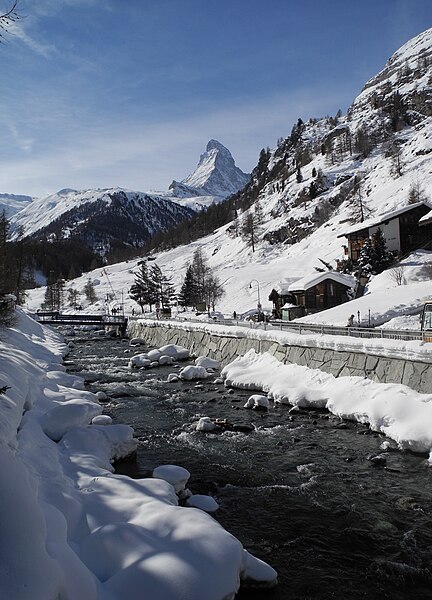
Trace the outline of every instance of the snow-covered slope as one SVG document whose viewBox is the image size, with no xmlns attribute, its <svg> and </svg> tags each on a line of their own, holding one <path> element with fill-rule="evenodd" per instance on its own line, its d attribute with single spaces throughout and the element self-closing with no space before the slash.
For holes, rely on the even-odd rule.
<svg viewBox="0 0 432 600">
<path fill-rule="evenodd" d="M 195 171 L 179 183 L 175 181 L 171 183 L 170 188 L 175 196 L 181 198 L 198 195 L 203 196 L 214 196 L 222 198 L 235 193 L 244 187 L 249 180 L 250 175 L 242 172 L 235 164 L 235 162 L 229 150 L 216 140 L 213 139 L 208 142 L 205 152 L 201 155 L 199 162 Z"/>
<path fill-rule="evenodd" d="M 133 246 L 139 246 L 157 232 L 166 230 L 192 215 L 192 211 L 165 198 L 117 188 L 80 191 L 68 189 L 62 190 L 48 197 L 35 200 L 25 209 L 15 216 L 12 222 L 14 226 L 21 226 L 27 236 L 54 238 L 73 238 L 78 239 L 88 246 L 104 254 L 114 245 L 125 244 Z"/>
<path fill-rule="evenodd" d="M 269 293 L 282 280 L 294 280 L 314 273 L 316 267 L 322 268 L 321 259 L 335 267 L 335 260 L 344 258 L 343 244 L 347 241 L 337 235 L 360 221 L 360 202 L 366 218 L 374 217 L 407 205 L 413 183 L 422 198 L 432 200 L 432 110 L 430 101 L 432 70 L 432 28 L 413 39 L 395 53 L 381 73 L 368 82 L 346 115 L 333 118 L 311 119 L 306 123 L 298 122 L 290 134 L 272 151 L 262 153 L 250 181 L 237 197 L 239 224 L 227 223 L 209 235 L 189 245 L 158 253 L 157 263 L 179 288 L 195 250 L 200 247 L 226 291 L 217 308 L 227 314 L 235 311 L 239 314 L 255 307 L 259 295 L 264 308 L 270 310 Z M 406 286 L 393 286 L 386 299 L 388 318 L 402 313 L 408 303 L 412 313 L 430 292 L 415 290 L 413 280 L 409 279 Z M 110 279 L 117 290 L 128 289 L 133 284 L 135 263 L 131 262 L 109 266 Z M 258 201 L 263 217 L 256 230 L 255 253 L 239 232 L 243 218 L 256 210 Z M 100 298 L 105 292 L 106 282 L 98 269 L 91 276 L 100 281 Z M 36 308 L 44 296 L 42 291 L 31 293 L 30 305 Z M 344 324 L 349 313 L 357 312 L 344 305 L 343 318 L 339 315 L 333 321 Z M 412 285 L 413 302 L 406 297 L 398 301 L 397 294 L 406 294 Z M 362 313 L 373 306 L 372 292 L 365 307 L 360 308 Z M 86 281 L 84 277 L 74 283 L 80 290 Z M 400 160 L 400 169 L 396 169 L 396 160 Z M 128 309 L 136 305 L 128 300 Z M 378 314 L 376 322 L 383 323 Z"/>
<path fill-rule="evenodd" d="M 22 210 L 28 205 L 32 202 L 33 198 L 29 196 L 23 195 L 19 195 L 2 193 L 0 196 L 0 214 L 4 211 L 7 218 L 11 218 L 15 214 Z"/>
</svg>

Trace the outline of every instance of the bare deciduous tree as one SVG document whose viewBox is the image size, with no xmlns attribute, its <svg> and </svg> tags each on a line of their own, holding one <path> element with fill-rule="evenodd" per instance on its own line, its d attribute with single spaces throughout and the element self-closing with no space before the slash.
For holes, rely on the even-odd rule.
<svg viewBox="0 0 432 600">
<path fill-rule="evenodd" d="M 411 183 L 410 188 L 408 194 L 408 204 L 414 204 L 428 199 L 426 195 L 418 180 L 416 180 Z"/>
<path fill-rule="evenodd" d="M 403 265 L 399 265 L 389 270 L 389 273 L 391 278 L 398 286 L 405 285 L 406 283 L 405 272 L 405 268 Z"/>
<path fill-rule="evenodd" d="M 3 12 L 0 13 L 0 43 L 4 42 L 5 33 L 7 33 L 9 27 L 18 21 L 21 17 L 18 11 L 18 0 L 14 0 L 14 1 L 11 7 Z"/>
</svg>

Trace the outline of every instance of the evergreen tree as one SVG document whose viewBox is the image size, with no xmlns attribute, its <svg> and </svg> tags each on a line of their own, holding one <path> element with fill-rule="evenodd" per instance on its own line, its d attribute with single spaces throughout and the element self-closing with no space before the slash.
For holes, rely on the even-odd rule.
<svg viewBox="0 0 432 600">
<path fill-rule="evenodd" d="M 83 293 L 85 294 L 86 298 L 90 304 L 92 304 L 98 300 L 95 290 L 94 285 L 90 278 L 89 278 L 86 283 L 83 289 Z"/>
<path fill-rule="evenodd" d="M 372 248 L 371 239 L 367 238 L 364 243 L 360 251 L 359 257 L 357 262 L 358 272 L 358 276 L 365 275 L 370 275 L 373 269 L 372 262 L 373 264 L 372 252 Z"/>
<path fill-rule="evenodd" d="M 144 313 L 144 306 L 148 304 L 151 312 L 155 300 L 155 296 L 153 284 L 150 277 L 148 266 L 146 261 L 142 261 L 140 264 L 140 269 L 135 275 L 135 280 L 129 291 L 130 296 L 134 301 L 138 303 L 141 308 L 142 313 Z"/>
<path fill-rule="evenodd" d="M 152 265 L 150 276 L 152 284 L 152 289 L 154 293 L 155 303 L 158 304 L 161 309 L 168 309 L 175 296 L 175 289 L 172 283 L 171 277 L 165 276 L 160 268 L 157 264 Z"/>
<path fill-rule="evenodd" d="M 212 307 L 214 311 L 215 303 L 223 296 L 225 292 L 217 276 L 214 274 L 209 266 L 201 248 L 199 248 L 194 252 L 192 263 L 187 270 L 180 294 L 180 304 L 184 306 L 193 306 L 204 302 L 208 308 Z"/>
<path fill-rule="evenodd" d="M 393 255 L 387 251 L 385 238 L 381 229 L 379 227 L 376 232 L 369 238 L 367 238 L 360 252 L 359 258 L 357 262 L 358 271 L 359 275 L 364 274 L 368 275 L 372 273 L 375 274 L 380 273 L 390 265 L 393 259 Z"/>
<path fill-rule="evenodd" d="M 187 307 L 191 307 L 195 306 L 198 300 L 197 289 L 192 265 L 189 265 L 187 268 L 184 280 L 180 290 L 178 302 L 179 302 L 180 306 Z"/>
<path fill-rule="evenodd" d="M 379 273 L 386 269 L 389 266 L 393 259 L 393 255 L 387 251 L 385 238 L 381 228 L 378 228 L 376 232 L 372 236 L 372 248 L 373 270 L 375 273 Z"/>
<path fill-rule="evenodd" d="M 4 210 L 0 215 L 0 294 L 8 294 L 15 291 L 15 266 L 11 256 L 11 248 L 9 240 L 10 228 L 10 224 L 5 214 Z"/>
<path fill-rule="evenodd" d="M 16 291 L 16 269 L 15 262 L 11 254 L 11 245 L 9 238 L 10 225 L 4 211 L 0 215 L 0 326 L 5 327 L 12 326 L 14 319 L 14 304 L 6 296 Z"/>
</svg>

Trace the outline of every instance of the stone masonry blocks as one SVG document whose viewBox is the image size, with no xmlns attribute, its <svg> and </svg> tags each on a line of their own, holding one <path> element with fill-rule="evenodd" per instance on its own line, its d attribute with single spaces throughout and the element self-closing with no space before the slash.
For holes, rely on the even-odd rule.
<svg viewBox="0 0 432 600">
<path fill-rule="evenodd" d="M 336 376 L 355 376 L 366 377 L 377 382 L 402 383 L 422 393 L 432 393 L 432 364 L 353 352 L 345 352 L 322 348 L 281 345 L 274 341 L 213 335 L 209 332 L 191 329 L 177 328 L 171 324 L 154 326 L 134 321 L 129 324 L 128 333 L 129 337 L 141 337 L 151 346 L 159 347 L 166 344 L 174 343 L 188 348 L 196 355 L 207 355 L 220 361 L 224 365 L 245 354 L 252 348 L 257 352 L 268 352 L 278 360 L 287 364 L 294 363 L 320 369 Z"/>
</svg>

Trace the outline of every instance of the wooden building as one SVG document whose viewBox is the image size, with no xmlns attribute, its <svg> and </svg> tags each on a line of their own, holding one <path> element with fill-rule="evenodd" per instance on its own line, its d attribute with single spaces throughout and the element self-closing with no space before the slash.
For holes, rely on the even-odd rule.
<svg viewBox="0 0 432 600">
<path fill-rule="evenodd" d="M 321 273 L 315 273 L 309 276 L 292 282 L 287 285 L 279 284 L 278 289 L 273 289 L 269 297 L 274 306 L 273 313 L 275 317 L 290 320 L 309 314 L 337 306 L 352 299 L 356 282 L 354 277 L 334 271 L 328 271 Z M 290 308 L 287 311 L 284 307 Z"/>
<path fill-rule="evenodd" d="M 362 248 L 366 240 L 372 236 L 380 228 L 386 241 L 386 249 L 399 255 L 404 255 L 414 250 L 430 246 L 432 242 L 432 203 L 424 201 L 413 204 L 407 205 L 394 211 L 366 221 L 348 229 L 337 237 L 346 237 L 348 241 L 347 246 L 344 246 L 346 258 L 355 263 L 358 259 Z"/>
</svg>

